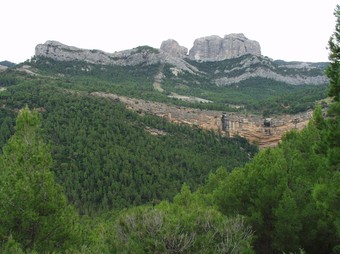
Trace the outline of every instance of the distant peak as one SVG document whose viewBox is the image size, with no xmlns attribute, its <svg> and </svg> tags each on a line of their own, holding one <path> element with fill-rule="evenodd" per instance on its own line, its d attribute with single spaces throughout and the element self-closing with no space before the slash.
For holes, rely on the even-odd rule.
<svg viewBox="0 0 340 254">
<path fill-rule="evenodd" d="M 176 40 L 172 39 L 168 39 L 168 40 L 162 42 L 160 49 L 160 50 L 169 54 L 174 57 L 178 57 L 183 58 L 187 55 L 188 51 L 188 49 L 184 47 L 179 45 L 179 44 Z"/>
</svg>

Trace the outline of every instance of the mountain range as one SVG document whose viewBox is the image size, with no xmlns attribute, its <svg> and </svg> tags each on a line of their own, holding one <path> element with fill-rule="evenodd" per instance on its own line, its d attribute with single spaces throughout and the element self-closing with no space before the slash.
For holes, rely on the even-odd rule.
<svg viewBox="0 0 340 254">
<path fill-rule="evenodd" d="M 94 64 L 129 66 L 163 64 L 168 64 L 172 66 L 171 71 L 176 76 L 180 73 L 185 72 L 199 76 L 209 76 L 210 82 L 218 86 L 223 86 L 235 84 L 253 78 L 264 78 L 293 85 L 316 85 L 327 84 L 328 80 L 324 74 L 324 70 L 328 63 L 288 62 L 281 60 L 275 61 L 265 56 L 261 55 L 261 48 L 259 43 L 249 39 L 242 34 L 230 34 L 222 38 L 218 36 L 209 36 L 196 39 L 193 46 L 189 51 L 184 47 L 179 45 L 175 40 L 171 39 L 162 42 L 160 49 L 153 48 L 148 46 L 142 46 L 132 49 L 111 53 L 107 53 L 100 50 L 88 50 L 66 45 L 56 41 L 47 41 L 46 43 L 37 45 L 35 51 L 35 57 L 44 57 L 60 61 L 83 61 Z"/>
<path fill-rule="evenodd" d="M 285 131 L 295 128 L 303 128 L 307 123 L 316 102 L 325 98 L 328 80 L 324 73 L 328 63 L 290 62 L 275 60 L 261 54 L 261 48 L 259 42 L 248 39 L 244 34 L 229 34 L 222 38 L 218 36 L 208 36 L 196 39 L 190 50 L 180 45 L 177 41 L 170 39 L 163 41 L 159 49 L 146 46 L 110 53 L 95 49 L 89 50 L 66 45 L 56 41 L 50 41 L 36 46 L 34 58 L 16 66 L 13 69 L 41 79 L 49 78 L 48 83 L 59 80 L 59 86 L 69 89 L 87 92 L 92 95 L 103 98 L 115 98 L 121 101 L 130 109 L 168 118 L 172 121 L 186 123 L 215 131 L 222 130 L 220 116 L 228 111 L 229 135 L 240 135 L 262 146 L 276 145 Z M 263 118 L 272 118 L 272 124 L 276 128 L 269 131 L 263 127 Z M 16 83 L 6 73 L 2 79 L 3 85 Z"/>
</svg>

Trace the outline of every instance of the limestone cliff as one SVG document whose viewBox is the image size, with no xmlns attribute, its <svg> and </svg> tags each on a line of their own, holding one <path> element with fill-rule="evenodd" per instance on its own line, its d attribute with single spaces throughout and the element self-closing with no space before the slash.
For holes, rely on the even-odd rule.
<svg viewBox="0 0 340 254">
<path fill-rule="evenodd" d="M 222 38 L 218 36 L 213 36 L 203 37 L 195 40 L 194 45 L 187 54 L 188 50 L 184 47 L 179 45 L 177 41 L 170 39 L 162 42 L 160 49 L 153 48 L 148 46 L 143 46 L 113 53 L 109 53 L 99 50 L 89 50 L 65 45 L 56 41 L 47 41 L 46 43 L 37 45 L 35 51 L 35 57 L 42 57 L 51 58 L 58 61 L 83 61 L 94 64 L 130 66 L 160 64 L 164 67 L 169 68 L 171 73 L 180 79 L 180 73 L 187 72 L 194 74 L 194 78 L 202 76 L 209 79 L 209 83 L 220 86 L 231 85 L 253 78 L 262 78 L 269 79 L 294 85 L 315 84 L 326 84 L 328 81 L 324 74 L 324 70 L 327 63 L 315 63 L 293 62 L 275 61 L 267 57 L 262 56 L 260 46 L 258 42 L 247 39 L 243 34 L 230 34 Z"/>
<path fill-rule="evenodd" d="M 256 41 L 250 40 L 244 36 L 241 32 L 240 34 L 233 34 L 225 35 L 224 38 L 215 35 L 201 38 L 195 40 L 193 47 L 189 50 L 189 57 L 191 60 L 202 61 L 219 61 L 227 59 L 235 58 L 245 54 L 261 55 L 261 51 L 260 44 Z"/>
<path fill-rule="evenodd" d="M 178 42 L 172 39 L 168 39 L 168 40 L 162 42 L 160 49 L 160 50 L 169 54 L 174 57 L 176 57 L 183 58 L 187 56 L 188 50 L 188 49 L 182 46 L 180 46 Z"/>
<path fill-rule="evenodd" d="M 113 53 L 109 53 L 99 50 L 95 50 L 81 49 L 76 47 L 65 45 L 56 41 L 47 41 L 46 43 L 37 45 L 35 49 L 35 57 L 44 57 L 51 58 L 58 61 L 75 61 L 73 60 L 84 61 L 90 63 L 97 64 L 110 65 L 135 66 L 141 64 L 150 65 L 160 63 L 168 63 L 177 67 L 185 71 L 192 72 L 197 71 L 195 67 L 192 66 L 180 58 L 174 57 L 166 52 L 147 46 L 141 46 L 133 49 L 121 51 Z"/>
</svg>

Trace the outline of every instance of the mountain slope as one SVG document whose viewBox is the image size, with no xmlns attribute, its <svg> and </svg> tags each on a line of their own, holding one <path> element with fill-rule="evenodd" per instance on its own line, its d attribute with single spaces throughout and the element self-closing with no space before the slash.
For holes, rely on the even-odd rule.
<svg viewBox="0 0 340 254">
<path fill-rule="evenodd" d="M 217 40 L 214 36 L 209 43 L 209 36 L 202 39 L 207 45 L 201 45 L 196 42 L 190 53 L 187 59 L 182 53 L 175 53 L 182 50 L 179 45 L 171 44 L 167 47 L 162 46 L 161 50 L 145 46 L 113 53 L 108 53 L 98 50 L 87 50 L 65 45 L 55 41 L 48 41 L 44 44 L 37 45 L 35 51 L 35 57 L 44 57 L 53 59 L 59 61 L 83 61 L 89 63 L 108 65 L 133 66 L 141 65 L 169 64 L 175 67 L 179 73 L 185 72 L 208 75 L 215 85 L 226 85 L 235 84 L 253 77 L 266 78 L 294 85 L 311 84 L 317 85 L 327 83 L 327 79 L 323 73 L 327 63 L 321 63 L 289 62 L 279 61 L 275 61 L 263 56 L 256 50 L 246 50 L 248 43 L 253 43 L 246 39 L 238 44 L 241 49 L 244 42 L 243 52 L 235 56 L 230 53 L 238 49 L 236 49 L 219 52 L 207 58 L 195 58 L 191 54 L 202 54 L 198 48 L 208 48 L 206 53 L 210 53 L 215 50 L 213 41 Z M 225 46 L 226 43 L 236 43 L 228 40 L 224 43 L 215 43 Z M 219 54 L 228 54 L 221 56 Z"/>
<path fill-rule="evenodd" d="M 57 181 L 62 184 L 70 201 L 77 206 L 81 213 L 91 214 L 113 208 L 120 208 L 128 206 L 149 203 L 164 199 L 172 199 L 185 181 L 193 190 L 202 184 L 210 171 L 222 166 L 230 170 L 235 167 L 242 165 L 251 158 L 257 149 L 247 143 L 245 139 L 240 138 L 232 139 L 199 129 L 194 129 L 188 126 L 172 124 L 163 119 L 148 115 L 141 116 L 134 112 L 127 110 L 122 104 L 115 100 L 97 98 L 85 93 L 57 88 L 58 84 L 68 81 L 42 80 L 41 78 L 28 76 L 25 81 L 19 80 L 19 84 L 9 87 L 4 91 L 0 92 L 1 118 L 0 126 L 5 131 L 0 133 L 2 137 L 6 132 L 13 133 L 14 112 L 27 105 L 31 108 L 36 108 L 42 113 L 42 125 L 44 138 L 50 142 L 54 162 L 53 169 Z"/>
<path fill-rule="evenodd" d="M 132 66 L 126 65 L 105 65 L 93 64 L 82 61 L 58 61 L 44 57 L 36 57 L 29 64 L 30 68 L 23 71 L 33 71 L 41 75 L 56 76 L 56 78 L 66 77 L 73 82 L 66 87 L 89 91 L 109 92 L 131 97 L 192 107 L 225 111 L 235 111 L 234 105 L 252 112 L 273 114 L 286 113 L 296 113 L 310 109 L 315 101 L 325 98 L 326 85 L 292 85 L 267 78 L 259 77 L 253 77 L 228 86 L 217 86 L 214 81 L 222 76 L 217 69 L 227 69 L 226 65 L 231 66 L 236 65 L 254 56 L 246 55 L 239 58 L 211 63 L 188 62 L 196 69 L 200 68 L 201 72 L 195 73 L 185 72 L 172 65 L 160 63 L 150 64 L 145 63 Z M 325 65 L 320 64 L 321 67 L 300 71 L 312 75 L 319 75 Z M 210 103 L 200 103 L 200 101 L 210 101 Z M 319 80 L 315 76 L 310 78 Z M 244 68 L 240 71 L 244 74 Z"/>
</svg>

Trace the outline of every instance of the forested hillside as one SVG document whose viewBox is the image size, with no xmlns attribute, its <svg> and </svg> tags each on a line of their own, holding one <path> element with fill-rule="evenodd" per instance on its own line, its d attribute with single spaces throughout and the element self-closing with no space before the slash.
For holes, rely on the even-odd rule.
<svg viewBox="0 0 340 254">
<path fill-rule="evenodd" d="M 150 205 L 123 210 L 118 213 L 111 213 L 96 219 L 79 219 L 60 193 L 60 187 L 54 182 L 51 170 L 53 168 L 48 146 L 42 141 L 39 114 L 25 109 L 21 111 L 16 122 L 16 132 L 4 147 L 0 162 L 2 168 L 0 182 L 2 187 L 0 212 L 2 243 L 2 251 L 6 253 L 25 253 L 35 249 L 39 254 L 51 250 L 64 252 L 67 248 L 71 253 L 153 253 L 157 252 L 170 253 L 174 252 L 199 253 L 252 253 L 252 242 L 257 253 L 275 253 L 283 250 L 298 253 L 337 253 L 339 241 L 339 160 L 339 102 L 336 102 L 329 113 L 333 118 L 325 121 L 318 109 L 311 124 L 301 133 L 293 132 L 287 135 L 279 147 L 262 151 L 245 167 L 234 169 L 230 174 L 223 168 L 209 175 L 207 183 L 193 194 L 188 185 L 184 184 L 181 191 L 171 203 L 164 201 L 155 206 Z M 56 216 L 61 216 L 59 220 L 55 220 Z"/>
<path fill-rule="evenodd" d="M 3 149 L 3 153 L 0 157 L 0 184 L 1 188 L 0 197 L 0 252 L 5 253 L 133 253 L 210 253 L 235 251 L 239 253 L 252 253 L 250 244 L 252 239 L 252 231 L 244 222 L 241 217 L 227 218 L 220 213 L 209 207 L 201 207 L 198 203 L 191 201 L 191 193 L 188 186 L 184 185 L 180 194 L 175 197 L 174 203 L 163 202 L 155 207 L 149 206 L 133 208 L 99 218 L 93 217 L 80 219 L 73 208 L 68 203 L 60 185 L 56 184 L 51 170 L 53 166 L 49 148 L 42 140 L 40 124 L 40 117 L 38 112 L 25 108 L 20 111 L 16 121 L 16 132 L 10 139 Z"/>
<path fill-rule="evenodd" d="M 330 81 L 328 92 L 331 101 L 327 113 L 323 113 L 320 106 L 316 107 L 313 117 L 304 130 L 288 132 L 278 146 L 259 151 L 241 137 L 227 138 L 222 135 L 183 125 L 172 124 L 160 118 L 127 110 L 119 101 L 94 97 L 90 92 L 97 85 L 103 89 L 127 89 L 121 81 L 111 83 L 104 79 L 86 79 L 84 75 L 53 75 L 47 70 L 10 70 L 0 73 L 0 143 L 2 150 L 0 157 L 0 253 L 73 253 L 77 254 L 106 253 L 257 253 L 265 254 L 278 253 L 328 253 L 335 254 L 340 252 L 340 44 L 340 5 L 335 8 L 336 23 L 335 30 L 329 41 L 330 63 L 326 71 Z M 127 81 L 128 90 L 142 84 L 152 97 L 153 91 L 149 90 L 147 77 L 131 74 L 132 79 Z"/>
<path fill-rule="evenodd" d="M 33 58 L 29 64 L 33 71 L 58 79 L 66 78 L 68 83 L 59 84 L 64 87 L 88 91 L 100 91 L 114 93 L 131 97 L 172 104 L 211 110 L 237 111 L 233 105 L 239 106 L 242 111 L 251 112 L 259 114 L 278 114 L 287 113 L 292 114 L 305 111 L 314 108 L 315 102 L 326 97 L 327 86 L 323 85 L 293 85 L 267 78 L 255 77 L 227 86 L 217 86 L 213 81 L 213 69 L 223 69 L 230 65 L 241 62 L 251 56 L 247 55 L 239 58 L 212 63 L 196 63 L 204 72 L 198 74 L 185 72 L 174 75 L 172 66 L 168 64 L 138 65 L 132 68 L 128 66 L 106 65 L 92 64 L 79 61 L 57 61 L 43 57 Z M 172 93 L 201 98 L 211 101 L 209 103 L 190 102 L 171 98 Z M 160 84 L 163 92 L 154 89 L 153 84 L 157 75 L 162 77 Z M 313 71 L 320 72 L 325 68 L 325 64 Z M 301 74 L 304 70 L 293 70 Z"/>
<path fill-rule="evenodd" d="M 14 111 L 27 105 L 31 108 L 36 108 L 41 112 L 43 136 L 46 142 L 50 144 L 54 161 L 53 166 L 57 182 L 62 184 L 70 202 L 77 206 L 81 213 L 91 213 L 110 209 L 155 202 L 165 199 L 171 200 L 184 182 L 194 189 L 203 184 L 207 174 L 221 165 L 229 170 L 246 162 L 255 154 L 257 149 L 249 144 L 242 138 L 231 139 L 223 137 L 214 133 L 192 128 L 188 126 L 171 124 L 163 119 L 147 115 L 141 117 L 136 113 L 129 111 L 117 101 L 99 99 L 84 93 L 69 91 L 45 85 L 39 85 L 31 81 L 26 84 L 13 86 L 0 93 L 0 104 L 6 107 L 2 109 L 1 136 L 2 146 L 13 131 Z M 156 135 L 151 135 L 152 130 L 156 130 Z"/>
</svg>

